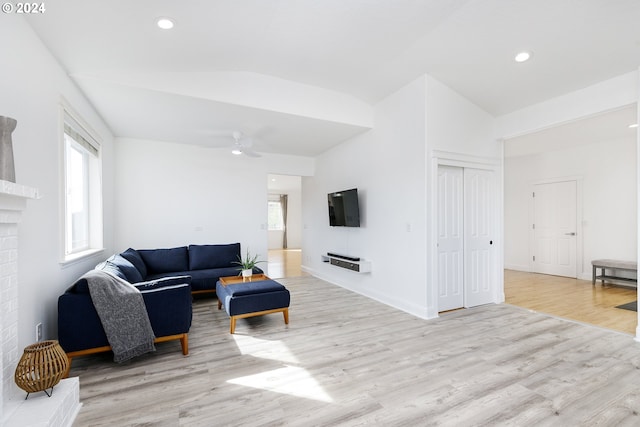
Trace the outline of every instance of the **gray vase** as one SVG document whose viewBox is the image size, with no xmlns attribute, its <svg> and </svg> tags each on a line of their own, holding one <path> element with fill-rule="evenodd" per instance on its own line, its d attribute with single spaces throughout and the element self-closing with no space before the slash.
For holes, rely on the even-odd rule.
<svg viewBox="0 0 640 427">
<path fill-rule="evenodd" d="M 15 169 L 11 134 L 15 130 L 17 123 L 15 119 L 3 116 L 0 116 L 0 180 L 10 181 L 15 183 Z"/>
</svg>

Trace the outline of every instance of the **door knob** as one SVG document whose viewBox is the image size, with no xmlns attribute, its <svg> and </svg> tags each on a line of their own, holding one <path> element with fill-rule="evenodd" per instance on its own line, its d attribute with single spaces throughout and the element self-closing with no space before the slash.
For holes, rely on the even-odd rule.
<svg viewBox="0 0 640 427">
<path fill-rule="evenodd" d="M 575 236 L 576 234 L 575 232 L 571 232 L 569 233 L 565 233 L 565 235 L 571 236 Z"/>
</svg>

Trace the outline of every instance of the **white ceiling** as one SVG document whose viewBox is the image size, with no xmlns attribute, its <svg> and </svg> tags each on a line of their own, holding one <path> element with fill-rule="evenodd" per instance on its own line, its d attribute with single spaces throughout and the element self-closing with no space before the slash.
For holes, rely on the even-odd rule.
<svg viewBox="0 0 640 427">
<path fill-rule="evenodd" d="M 369 128 L 367 123 L 354 119 L 353 111 L 362 111 L 362 105 L 371 105 L 422 74 L 429 73 L 493 115 L 497 116 L 640 68 L 640 0 L 196 0 L 185 2 L 162 0 L 66 0 L 47 7 L 46 14 L 27 16 L 30 24 L 99 111 L 116 136 L 215 146 L 231 143 L 224 134 L 236 129 L 256 138 L 256 151 L 313 156 Z M 259 102 L 255 84 L 257 75 L 273 100 L 280 97 L 285 108 L 276 108 Z M 174 17 L 177 26 L 168 32 L 154 26 L 158 16 Z M 533 59 L 521 65 L 512 61 L 516 52 L 524 49 L 533 51 Z M 318 113 L 320 109 L 345 111 L 342 119 Z M 220 84 L 222 76 L 235 78 L 231 85 Z M 193 91 L 194 87 L 202 87 L 202 95 Z"/>
</svg>

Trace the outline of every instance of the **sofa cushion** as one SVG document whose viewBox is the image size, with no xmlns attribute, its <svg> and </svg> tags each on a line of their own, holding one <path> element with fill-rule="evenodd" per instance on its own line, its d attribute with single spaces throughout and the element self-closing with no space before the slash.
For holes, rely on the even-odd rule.
<svg viewBox="0 0 640 427">
<path fill-rule="evenodd" d="M 137 269 L 126 259 L 118 255 L 114 255 L 99 264 L 93 269 L 103 271 L 113 276 L 118 277 L 128 282 L 137 284 L 143 280 Z M 89 293 L 88 283 L 83 274 L 67 291 L 69 292 L 79 294 Z"/>
<path fill-rule="evenodd" d="M 239 262 L 240 250 L 240 243 L 235 243 L 231 244 L 211 245 L 189 245 L 189 270 L 213 269 L 218 268 L 233 267 L 235 262 Z"/>
<path fill-rule="evenodd" d="M 144 279 L 148 274 L 145 263 L 139 253 L 135 249 L 129 248 L 120 254 L 123 257 L 133 264 L 139 272 Z"/>
<path fill-rule="evenodd" d="M 103 261 L 97 265 L 94 269 L 97 270 L 103 271 L 113 276 L 115 276 L 127 281 L 127 279 L 123 271 L 116 265 L 107 261 Z"/>
<path fill-rule="evenodd" d="M 134 283 L 136 288 L 141 291 L 146 291 L 160 289 L 177 285 L 184 285 L 182 284 L 190 285 L 191 281 L 191 277 L 187 275 L 180 276 L 175 276 L 165 277 L 138 283 Z"/>
<path fill-rule="evenodd" d="M 283 291 L 287 289 L 281 284 L 272 280 L 265 280 L 261 281 L 240 283 L 228 285 L 226 290 L 229 295 L 237 297 L 247 295 L 254 295 L 263 293 Z"/>
<path fill-rule="evenodd" d="M 138 269 L 127 259 L 120 255 L 116 254 L 107 259 L 105 262 L 107 266 L 112 268 L 119 271 L 125 277 L 119 276 L 124 279 L 131 283 L 142 282 L 144 279 Z"/>
<path fill-rule="evenodd" d="M 224 268 L 211 269 L 197 270 L 193 270 L 189 273 L 192 277 L 192 291 L 205 290 L 215 291 L 216 282 L 222 277 L 231 276 L 237 276 L 240 271 L 240 267 L 228 267 Z"/>
<path fill-rule="evenodd" d="M 189 270 L 189 266 L 187 246 L 173 248 L 166 249 L 138 250 L 138 251 L 147 269 L 147 275 L 152 275 L 161 273 L 178 272 Z"/>
<path fill-rule="evenodd" d="M 156 281 L 163 279 L 188 276 L 191 277 L 191 272 L 189 271 L 178 271 L 174 272 L 158 273 L 153 274 L 149 274 L 145 280 L 149 282 Z"/>
</svg>

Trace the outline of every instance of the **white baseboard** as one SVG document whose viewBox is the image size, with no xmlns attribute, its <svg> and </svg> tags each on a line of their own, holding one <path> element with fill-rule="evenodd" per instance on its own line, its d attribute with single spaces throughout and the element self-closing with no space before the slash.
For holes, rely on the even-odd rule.
<svg viewBox="0 0 640 427">
<path fill-rule="evenodd" d="M 509 264 L 505 264 L 503 269 L 512 270 L 526 272 L 532 272 L 530 266 L 526 265 Z"/>
</svg>

